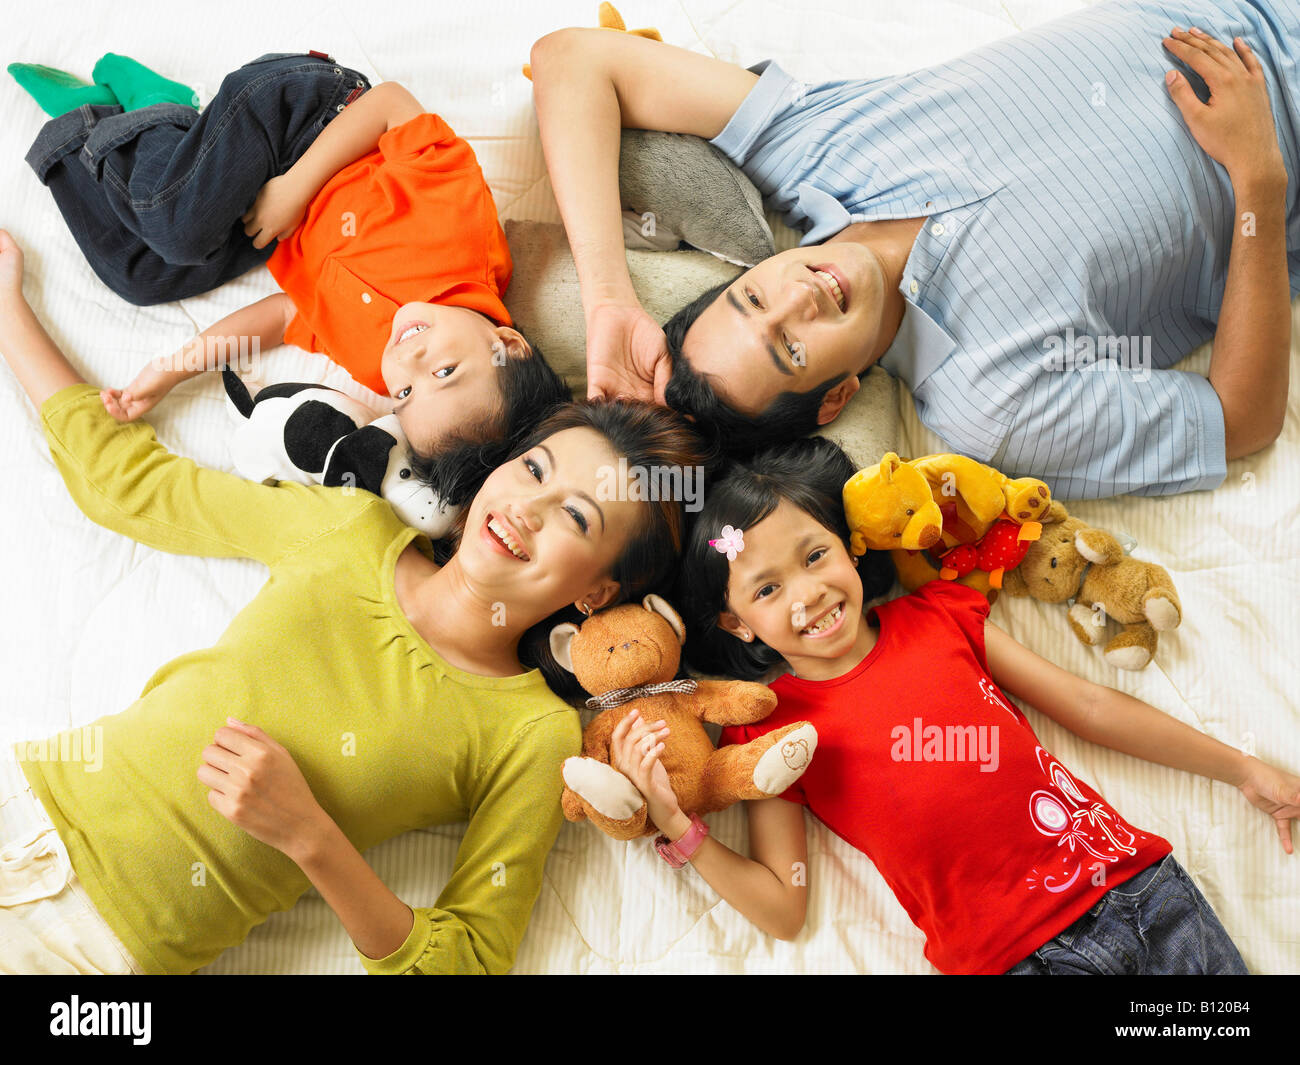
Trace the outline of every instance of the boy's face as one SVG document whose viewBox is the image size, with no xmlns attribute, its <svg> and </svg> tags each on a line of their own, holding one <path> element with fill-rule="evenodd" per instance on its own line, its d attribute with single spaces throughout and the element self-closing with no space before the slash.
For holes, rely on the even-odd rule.
<svg viewBox="0 0 1300 1065">
<path fill-rule="evenodd" d="M 713 378 L 712 385 L 726 403 L 745 415 L 759 415 L 782 391 L 807 392 L 824 382 L 846 373 L 850 377 L 828 393 L 822 424 L 831 421 L 857 387 L 856 375 L 863 371 L 878 341 L 884 294 L 883 272 L 874 254 L 861 243 L 838 241 L 819 246 L 791 249 L 770 257 L 737 278 L 691 325 L 682 350 L 696 373 Z"/>
<path fill-rule="evenodd" d="M 381 360 L 381 371 L 404 433 L 415 451 L 426 454 L 453 432 L 499 416 L 503 406 L 499 371 L 507 358 L 529 357 L 528 349 L 520 333 L 507 327 L 498 327 L 481 314 L 465 308 L 423 303 L 408 303 L 397 309 Z"/>
<path fill-rule="evenodd" d="M 862 624 L 863 588 L 853 561 L 838 537 L 800 509 L 783 500 L 769 516 L 744 532 L 744 547 L 730 565 L 726 611 L 720 617 L 720 627 L 737 637 L 760 640 L 781 655 L 801 678 L 826 679 L 828 661 L 850 654 L 858 643 Z"/>
</svg>

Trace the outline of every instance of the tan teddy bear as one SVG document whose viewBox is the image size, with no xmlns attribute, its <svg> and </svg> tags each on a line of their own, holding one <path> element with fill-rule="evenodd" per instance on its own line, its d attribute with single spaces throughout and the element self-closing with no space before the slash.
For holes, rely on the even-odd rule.
<svg viewBox="0 0 1300 1065">
<path fill-rule="evenodd" d="M 603 709 L 584 729 L 583 756 L 567 758 L 562 769 L 565 786 L 561 802 L 568 821 L 587 819 L 615 839 L 626 840 L 656 833 L 641 793 L 624 775 L 610 766 L 610 739 L 617 724 L 635 708 L 648 723 L 664 720 L 670 730 L 660 759 L 683 812 L 704 814 L 721 810 L 741 799 L 763 799 L 781 794 L 801 776 L 810 763 L 817 741 L 816 729 L 808 722 L 796 722 L 745 744 L 715 749 L 702 721 L 725 725 L 751 724 L 767 717 L 776 706 L 776 695 L 764 685 L 745 681 L 675 680 L 686 631 L 678 613 L 660 596 L 648 595 L 641 604 L 625 604 L 595 613 L 578 626 L 568 622 L 554 627 L 549 643 L 557 661 L 594 697 L 587 704 Z"/>
<path fill-rule="evenodd" d="M 1151 661 L 1157 646 L 1158 632 L 1174 629 L 1181 622 L 1181 604 L 1169 573 L 1161 566 L 1129 557 L 1114 536 L 1071 516 L 1059 502 L 1053 501 L 1043 520 L 1042 536 L 1030 546 L 1019 566 L 1005 574 L 1002 588 L 1013 597 L 1030 596 L 1043 602 L 1062 602 L 1074 598 L 1068 617 L 1072 631 L 1080 641 L 1092 647 L 1103 640 L 1107 616 L 1121 623 L 1124 629 L 1105 644 L 1104 658 L 1118 669 L 1141 670 Z"/>
</svg>

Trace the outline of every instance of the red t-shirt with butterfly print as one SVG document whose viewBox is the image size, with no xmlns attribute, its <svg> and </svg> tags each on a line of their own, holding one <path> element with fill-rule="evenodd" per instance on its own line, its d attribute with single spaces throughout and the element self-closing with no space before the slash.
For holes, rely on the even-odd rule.
<svg viewBox="0 0 1300 1065">
<path fill-rule="evenodd" d="M 1092 787 L 1069 772 L 1039 741 L 1025 717 L 988 675 L 983 633 L 990 606 L 982 594 L 955 582 L 935 579 L 912 593 L 870 609 L 881 628 L 873 650 L 849 673 L 828 681 L 810 681 L 787 674 L 770 684 L 780 701 L 774 713 L 758 724 L 724 728 L 720 744 L 744 742 L 794 721 L 809 720 L 818 730 L 818 745 L 810 767 L 782 797 L 804 805 L 841 838 L 870 857 L 926 940 L 925 955 L 941 972 L 957 974 L 1002 973 L 1077 920 L 1104 894 L 1171 852 L 1169 841 L 1129 825 Z"/>
</svg>

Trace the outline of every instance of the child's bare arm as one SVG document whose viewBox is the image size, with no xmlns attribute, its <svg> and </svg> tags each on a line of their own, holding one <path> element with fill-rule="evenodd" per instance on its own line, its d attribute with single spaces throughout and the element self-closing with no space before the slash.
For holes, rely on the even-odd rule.
<svg viewBox="0 0 1300 1065">
<path fill-rule="evenodd" d="M 698 846 L 690 860 L 698 873 L 727 901 L 761 930 L 779 939 L 793 939 L 803 926 L 806 912 L 806 841 L 802 808 L 779 797 L 748 802 L 750 849 L 753 859 L 744 857 L 709 836 Z M 650 818 L 665 836 L 676 842 L 690 828 L 690 819 L 682 812 L 659 759 L 668 730 L 663 722 L 644 722 L 635 711 L 619 722 L 610 739 L 610 765 L 626 775 L 645 797 Z"/>
<path fill-rule="evenodd" d="M 385 132 L 423 113 L 423 108 L 410 92 L 396 82 L 384 82 L 366 92 L 325 127 L 302 157 L 283 175 L 273 178 L 264 185 L 250 210 L 243 217 L 245 233 L 252 237 L 255 248 L 263 248 L 276 239 L 287 237 L 299 224 L 311 200 L 334 174 L 374 149 Z"/>
<path fill-rule="evenodd" d="M 992 678 L 1009 692 L 1026 701 L 1083 739 L 1159 764 L 1209 777 L 1238 787 L 1252 803 L 1273 817 L 1285 850 L 1292 852 L 1289 819 L 1300 815 L 1300 778 L 1247 755 L 1185 724 L 1145 702 L 1117 690 L 1087 681 L 1028 650 L 991 622 L 985 622 L 986 656 Z"/>
<path fill-rule="evenodd" d="M 47 398 L 66 387 L 84 380 L 53 342 L 25 299 L 22 290 L 24 259 L 22 251 L 7 231 L 0 229 L 0 352 L 38 412 Z"/>
<path fill-rule="evenodd" d="M 224 368 L 233 353 L 255 353 L 281 344 L 287 327 L 295 312 L 293 302 L 281 291 L 233 312 L 197 335 L 175 352 L 152 360 L 125 389 L 105 389 L 105 408 L 120 422 L 132 421 L 144 415 L 178 384 L 203 372 Z"/>
</svg>

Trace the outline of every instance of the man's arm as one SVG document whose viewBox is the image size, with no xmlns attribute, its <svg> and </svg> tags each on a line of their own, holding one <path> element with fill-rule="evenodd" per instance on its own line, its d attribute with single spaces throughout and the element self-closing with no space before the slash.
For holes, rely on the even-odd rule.
<svg viewBox="0 0 1300 1065">
<path fill-rule="evenodd" d="M 410 92 L 396 82 L 384 82 L 366 92 L 329 123 L 299 160 L 283 175 L 271 179 L 261 190 L 253 206 L 243 218 L 246 234 L 253 238 L 254 247 L 263 248 L 275 239 L 285 237 L 297 227 L 310 201 L 334 174 L 375 148 L 385 132 L 423 113 L 423 108 Z"/>
<path fill-rule="evenodd" d="M 656 41 L 602 29 L 563 29 L 539 39 L 531 50 L 535 106 L 548 170 L 574 256 L 587 326 L 590 395 L 623 393 L 662 402 L 662 386 L 666 383 L 667 352 L 661 329 L 642 310 L 631 283 L 625 256 L 618 174 L 621 127 L 685 133 L 710 138 L 719 134 L 758 78 L 742 68 Z"/>
<path fill-rule="evenodd" d="M 1169 52 L 1185 62 L 1207 83 L 1211 99 L 1202 104 L 1185 76 L 1173 70 L 1167 77 L 1168 91 L 1200 147 L 1227 171 L 1234 191 L 1235 218 L 1227 281 L 1208 376 L 1222 403 L 1227 460 L 1255 452 L 1275 440 L 1284 422 L 1288 390 L 1290 333 L 1290 302 L 1285 240 L 1285 205 L 1288 177 L 1276 133 L 1263 67 L 1243 38 L 1236 38 L 1231 46 L 1194 29 L 1176 29 L 1162 42 Z"/>
</svg>

